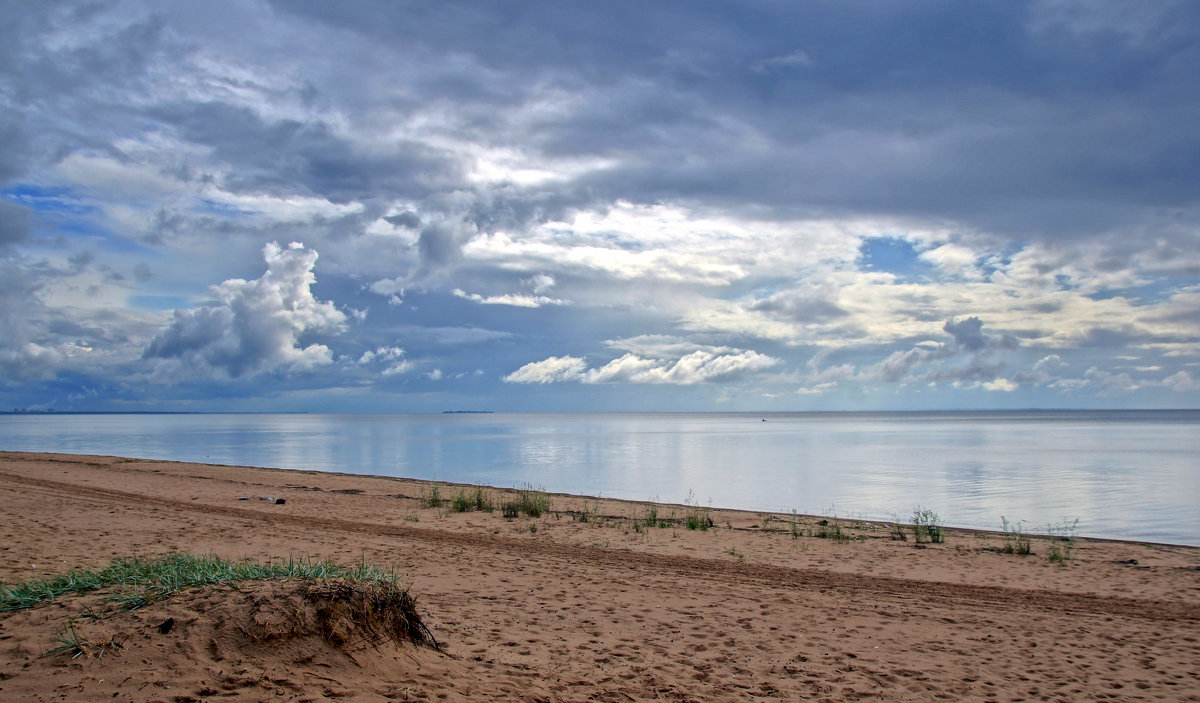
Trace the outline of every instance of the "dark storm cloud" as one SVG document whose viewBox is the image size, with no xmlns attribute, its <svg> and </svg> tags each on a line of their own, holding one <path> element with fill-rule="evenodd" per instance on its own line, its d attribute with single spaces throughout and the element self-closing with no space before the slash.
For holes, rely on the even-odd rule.
<svg viewBox="0 0 1200 703">
<path fill-rule="evenodd" d="M 248 108 L 213 102 L 168 105 L 151 110 L 150 115 L 164 124 L 175 128 L 185 140 L 211 148 L 216 157 L 230 168 L 232 179 L 228 186 L 236 190 L 289 193 L 299 190 L 319 194 L 334 202 L 344 202 L 386 194 L 390 197 L 422 197 L 430 191 L 430 182 L 451 177 L 457 166 L 445 156 L 419 143 L 392 144 L 388 154 L 365 152 L 318 121 L 303 122 L 292 119 L 267 121 Z"/>
<path fill-rule="evenodd" d="M 463 51 L 497 74 L 464 73 L 459 81 L 421 85 L 425 95 L 485 104 L 529 94 L 538 83 L 575 93 L 585 109 L 537 123 L 527 136 L 547 154 L 625 156 L 620 166 L 586 178 L 590 194 L 607 199 L 691 198 L 725 206 L 766 205 L 787 213 L 801 208 L 947 217 L 1023 235 L 1042 235 L 1138 221 L 1141 209 L 1195 204 L 1200 136 L 1193 127 L 1200 115 L 1199 91 L 1188 67 L 1197 65 L 1200 9 L 1189 3 L 1164 6 L 1137 42 L 1119 25 L 1072 26 L 1071 17 L 1037 3 L 959 3 L 845 4 L 690 3 L 686 12 L 642 3 L 606 3 L 602 6 L 447 3 L 434 12 L 412 3 L 388 3 L 368 9 L 332 3 L 282 4 L 279 9 L 365 35 L 382 44 L 412 46 L 416 52 Z M 748 140 L 771 144 L 770 149 L 750 149 Z"/>
<path fill-rule="evenodd" d="M 583 206 L 625 199 L 640 203 L 680 198 L 726 208 L 765 207 L 782 217 L 801 212 L 868 212 L 946 218 L 1029 237 L 1136 223 L 1148 208 L 1195 206 L 1200 153 L 1200 93 L 1189 69 L 1199 62 L 1200 9 L 1190 3 L 1162 5 L 1139 34 L 1101 23 L 1074 27 L 1070 17 L 1035 2 L 863 4 L 689 3 L 685 8 L 622 2 L 599 5 L 374 3 L 288 2 L 276 5 L 278 14 L 304 20 L 291 40 L 318 47 L 329 30 L 362 37 L 386 67 L 390 55 L 404 68 L 402 89 L 377 95 L 386 85 L 366 73 L 359 82 L 311 71 L 291 88 L 307 104 L 335 101 L 355 115 L 381 107 L 400 115 L 440 100 L 453 102 L 461 133 L 482 144 L 518 142 L 544 156 L 598 156 L 618 159 L 611 168 L 539 189 L 554 192 L 519 199 Z M 353 144 L 320 121 L 268 120 L 242 106 L 212 101 L 150 105 L 144 114 L 208 149 L 229 169 L 230 188 L 274 192 L 304 189 L 338 202 L 423 197 L 464 187 L 461 162 L 423 142 L 391 143 L 387 155 Z M 72 91 L 86 96 L 86 85 L 137 85 L 149 62 L 170 46 L 185 50 L 189 44 L 166 38 L 180 31 L 166 10 L 110 30 L 107 39 L 56 52 L 8 50 L 6 62 L 18 65 L 17 97 Z M 548 91 L 573 96 L 574 108 L 507 124 L 500 109 L 534 101 Z M 49 13 L 58 25 L 88 21 L 88 9 Z M 33 13 L 16 21 L 22 30 L 41 29 L 52 21 Z M 103 136 L 70 126 L 77 139 L 92 143 Z"/>
<path fill-rule="evenodd" d="M 410 229 L 416 229 L 420 227 L 421 223 L 420 217 L 414 212 L 407 210 L 396 214 L 387 216 L 382 219 L 395 226 Z"/>
</svg>

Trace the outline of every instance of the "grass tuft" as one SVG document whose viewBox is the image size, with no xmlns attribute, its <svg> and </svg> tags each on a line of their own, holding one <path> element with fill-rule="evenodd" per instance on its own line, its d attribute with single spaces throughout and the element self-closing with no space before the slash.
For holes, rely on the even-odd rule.
<svg viewBox="0 0 1200 703">
<path fill-rule="evenodd" d="M 842 521 L 835 516 L 829 518 L 825 518 L 817 522 L 812 536 L 819 538 L 832 540 L 836 542 L 848 542 L 853 540 L 853 536 L 848 532 L 843 529 Z"/>
<path fill-rule="evenodd" d="M 420 502 L 423 507 L 430 508 L 441 508 L 446 500 L 441 496 L 439 486 L 433 485 L 421 497 Z"/>
<path fill-rule="evenodd" d="M 467 512 L 474 511 L 491 512 L 493 508 L 491 495 L 480 486 L 475 486 L 472 490 L 460 489 L 450 502 L 454 512 Z"/>
<path fill-rule="evenodd" d="M 646 512 L 638 519 L 635 526 L 646 527 L 666 528 L 671 527 L 673 520 L 660 514 L 660 506 L 654 502 L 650 502 L 646 509 Z"/>
<path fill-rule="evenodd" d="M 1002 515 L 1002 525 L 1004 540 L 1004 546 L 999 549 L 1000 553 L 1013 554 L 1024 556 L 1032 553 L 1032 541 L 1030 535 L 1023 530 L 1022 522 L 1011 523 Z"/>
<path fill-rule="evenodd" d="M 572 519 L 576 522 L 590 524 L 602 525 L 606 523 L 605 517 L 601 515 L 599 502 L 596 500 L 589 504 L 585 502 L 580 510 L 572 511 Z"/>
<path fill-rule="evenodd" d="M 1065 521 L 1057 525 L 1048 526 L 1048 534 L 1051 541 L 1048 547 L 1047 559 L 1052 562 L 1064 564 L 1072 560 L 1076 531 L 1079 520 L 1077 518 L 1070 521 Z"/>
<path fill-rule="evenodd" d="M 549 497 L 542 488 L 527 483 L 518 488 L 514 497 L 502 503 L 501 508 L 502 515 L 506 518 L 516 518 L 523 514 L 535 518 L 539 517 L 545 513 L 550 512 L 551 506 Z"/>
<path fill-rule="evenodd" d="M 793 540 L 798 539 L 801 535 L 801 520 L 798 512 L 794 507 L 786 520 Z"/>
<path fill-rule="evenodd" d="M 706 531 L 710 528 L 714 527 L 714 522 L 711 516 L 711 510 L 700 506 L 694 495 L 694 491 L 689 490 L 688 496 L 684 500 L 685 509 L 684 518 L 684 524 L 688 530 L 697 530 Z"/>
<path fill-rule="evenodd" d="M 311 582 L 304 586 L 304 597 L 315 606 L 317 623 L 325 640 L 340 646 L 349 644 L 343 624 L 347 619 L 356 626 L 355 637 L 374 647 L 387 640 L 397 644 L 413 642 L 441 649 L 432 633 L 417 614 L 414 598 L 407 589 L 402 588 L 394 581 L 378 581 L 358 582 L 351 580 L 332 579 Z"/>
<path fill-rule="evenodd" d="M 913 526 L 914 540 L 917 544 L 927 541 L 933 543 L 944 543 L 945 535 L 940 516 L 935 512 L 929 509 L 924 509 L 919 506 L 914 511 L 911 520 Z"/>
</svg>

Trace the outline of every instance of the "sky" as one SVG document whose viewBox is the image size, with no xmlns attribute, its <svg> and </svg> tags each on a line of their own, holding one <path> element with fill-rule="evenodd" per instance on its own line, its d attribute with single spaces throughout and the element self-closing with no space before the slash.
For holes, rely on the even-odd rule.
<svg viewBox="0 0 1200 703">
<path fill-rule="evenodd" d="M 1200 3 L 1163 0 L 893 1 L 476 2 L 168 1 L 0 2 L 0 409 L 327 412 L 550 411 L 726 411 L 1200 407 Z"/>
</svg>

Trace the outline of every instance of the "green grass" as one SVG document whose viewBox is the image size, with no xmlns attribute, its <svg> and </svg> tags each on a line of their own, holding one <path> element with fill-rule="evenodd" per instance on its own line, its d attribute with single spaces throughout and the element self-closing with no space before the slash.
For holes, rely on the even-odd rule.
<svg viewBox="0 0 1200 703">
<path fill-rule="evenodd" d="M 1077 518 L 1071 521 L 1065 521 L 1057 525 L 1048 526 L 1048 534 L 1051 541 L 1048 547 L 1047 559 L 1052 562 L 1064 564 L 1072 560 L 1076 530 L 1079 520 Z"/>
<path fill-rule="evenodd" d="M 911 521 L 913 526 L 914 540 L 917 544 L 927 541 L 933 543 L 944 543 L 945 535 L 940 516 L 935 512 L 929 509 L 924 509 L 918 506 L 914 511 Z"/>
<path fill-rule="evenodd" d="M 239 581 L 292 578 L 315 579 L 338 579 L 397 587 L 398 575 L 366 563 L 353 567 L 341 566 L 329 561 L 314 562 L 305 559 L 266 563 L 245 560 L 233 561 L 210 555 L 198 556 L 185 553 L 173 553 L 154 558 L 130 557 L 114 559 L 103 569 L 72 569 L 64 574 L 10 585 L 0 584 L 0 613 L 31 608 L 50 603 L 63 596 L 113 588 L 115 593 L 109 598 L 129 610 L 135 610 L 151 602 L 185 589 L 214 584 L 231 584 Z"/>
<path fill-rule="evenodd" d="M 787 519 L 787 522 L 792 539 L 797 540 L 801 535 L 802 529 L 801 531 L 802 522 L 799 514 L 797 510 L 793 508 Z"/>
<path fill-rule="evenodd" d="M 660 507 L 654 501 L 647 506 L 645 514 L 637 520 L 638 526 L 647 527 L 667 528 L 672 526 L 673 520 L 660 514 Z"/>
<path fill-rule="evenodd" d="M 542 488 L 529 484 L 525 484 L 517 490 L 515 496 L 501 504 L 502 515 L 506 518 L 516 518 L 523 514 L 535 518 L 551 511 L 551 505 L 549 497 Z"/>
<path fill-rule="evenodd" d="M 700 506 L 694 495 L 694 491 L 690 491 L 684 501 L 685 509 L 683 522 L 688 530 L 698 530 L 705 531 L 715 526 L 711 516 L 711 510 Z"/>
<path fill-rule="evenodd" d="M 1008 554 L 1014 554 L 1024 556 L 1032 553 L 1032 541 L 1030 535 L 1024 531 L 1021 522 L 1010 523 L 1006 517 L 1002 516 L 1002 524 L 1004 544 L 999 551 Z"/>
<path fill-rule="evenodd" d="M 428 491 L 422 495 L 420 502 L 423 507 L 430 508 L 441 508 L 446 501 L 441 495 L 439 486 L 433 485 Z"/>
<path fill-rule="evenodd" d="M 580 510 L 576 510 L 571 512 L 572 519 L 576 522 L 603 526 L 607 521 L 605 517 L 601 515 L 599 502 L 596 500 L 589 504 L 585 502 Z"/>
<path fill-rule="evenodd" d="M 838 542 L 848 542 L 853 540 L 853 536 L 843 529 L 841 520 L 835 517 L 822 519 L 816 523 L 812 536 L 819 538 L 832 540 Z"/>
<path fill-rule="evenodd" d="M 465 489 L 459 489 L 458 493 L 451 499 L 450 504 L 454 512 L 468 512 L 473 511 L 492 512 L 493 504 L 490 494 L 480 486 L 476 486 L 469 491 Z"/>
<path fill-rule="evenodd" d="M 801 517 L 796 509 L 792 509 L 792 511 L 785 516 L 769 515 L 762 516 L 761 522 L 761 526 L 764 532 L 777 533 L 781 532 L 790 534 L 793 539 L 798 539 L 804 534 L 803 523 Z M 775 523 L 782 523 L 783 527 L 776 527 Z"/>
</svg>

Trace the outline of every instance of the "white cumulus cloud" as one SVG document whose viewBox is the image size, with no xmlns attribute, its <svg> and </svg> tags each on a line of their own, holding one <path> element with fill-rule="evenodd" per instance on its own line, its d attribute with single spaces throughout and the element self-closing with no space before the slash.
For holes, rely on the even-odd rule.
<svg viewBox="0 0 1200 703">
<path fill-rule="evenodd" d="M 574 381 L 591 384 L 609 383 L 664 384 L 686 385 L 737 380 L 750 374 L 768 369 L 780 363 L 778 359 L 751 350 L 722 353 L 698 349 L 677 359 L 654 359 L 628 353 L 596 369 L 587 369 L 585 360 L 574 357 L 553 357 L 526 365 L 504 378 L 507 382 L 544 383 Z"/>
<path fill-rule="evenodd" d="M 335 335 L 345 330 L 346 316 L 330 302 L 316 300 L 310 288 L 316 281 L 313 269 L 319 254 L 294 241 L 285 249 L 272 241 L 262 249 L 268 270 L 257 280 L 231 279 L 209 289 L 216 300 L 193 310 L 176 310 L 170 324 L 155 336 L 143 353 L 143 359 L 154 361 L 154 378 L 172 380 L 189 377 L 241 378 L 271 371 L 304 371 L 332 363 L 332 352 L 322 343 L 303 344 L 310 335 Z"/>
<path fill-rule="evenodd" d="M 485 296 L 478 294 L 467 293 L 460 289 L 453 289 L 452 294 L 460 298 L 481 304 L 506 305 L 515 307 L 536 308 L 546 305 L 566 305 L 568 301 L 539 295 L 535 296 L 520 294 L 507 294 L 495 296 Z"/>
<path fill-rule="evenodd" d="M 526 364 L 502 379 L 506 382 L 517 383 L 542 384 L 579 379 L 586 369 L 586 362 L 580 358 L 568 356 L 550 357 L 541 361 L 533 362 Z"/>
</svg>

